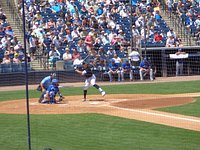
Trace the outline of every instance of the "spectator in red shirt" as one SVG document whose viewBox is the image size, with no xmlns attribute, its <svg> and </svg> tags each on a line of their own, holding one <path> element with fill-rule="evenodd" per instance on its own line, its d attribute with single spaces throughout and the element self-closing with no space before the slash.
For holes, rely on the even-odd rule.
<svg viewBox="0 0 200 150">
<path fill-rule="evenodd" d="M 155 32 L 154 37 L 154 42 L 162 42 L 163 37 L 161 33 L 159 32 Z"/>
<path fill-rule="evenodd" d="M 72 60 L 79 59 L 80 59 L 81 55 L 80 57 L 80 53 L 78 53 L 77 49 L 74 48 L 73 51 L 72 56 Z"/>
</svg>

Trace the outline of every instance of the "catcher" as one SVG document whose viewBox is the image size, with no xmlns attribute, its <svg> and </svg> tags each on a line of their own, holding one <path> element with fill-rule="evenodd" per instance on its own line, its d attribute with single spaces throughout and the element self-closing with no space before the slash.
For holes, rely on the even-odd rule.
<svg viewBox="0 0 200 150">
<path fill-rule="evenodd" d="M 40 102 L 44 104 L 45 103 L 52 104 L 56 104 L 57 102 L 61 102 L 63 99 L 62 93 L 61 95 L 58 85 L 59 87 L 59 83 L 57 79 L 53 79 L 52 82 L 52 83 L 48 88 L 45 94 L 44 95 L 44 99 Z M 56 97 L 57 93 L 60 97 L 58 101 L 56 101 Z"/>
<path fill-rule="evenodd" d="M 84 97 L 83 101 L 86 101 L 87 91 L 87 89 L 91 86 L 96 87 L 94 88 L 98 89 L 102 96 L 106 96 L 104 95 L 106 94 L 104 90 L 103 91 L 101 87 L 96 84 L 96 77 L 93 73 L 89 65 L 90 64 L 88 64 L 85 62 L 83 62 L 82 65 L 82 69 L 79 68 L 78 70 L 76 67 L 75 71 L 80 74 L 84 76 L 85 76 L 86 80 L 85 78 L 85 84 L 83 88 L 83 91 Z"/>
</svg>

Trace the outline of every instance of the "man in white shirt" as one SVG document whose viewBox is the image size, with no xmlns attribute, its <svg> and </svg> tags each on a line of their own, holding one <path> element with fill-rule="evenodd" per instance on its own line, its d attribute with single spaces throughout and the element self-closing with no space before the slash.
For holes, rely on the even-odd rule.
<svg viewBox="0 0 200 150">
<path fill-rule="evenodd" d="M 69 51 L 69 48 L 67 46 L 66 51 L 63 55 L 63 60 L 67 61 L 68 60 L 72 60 L 72 55 Z"/>
</svg>

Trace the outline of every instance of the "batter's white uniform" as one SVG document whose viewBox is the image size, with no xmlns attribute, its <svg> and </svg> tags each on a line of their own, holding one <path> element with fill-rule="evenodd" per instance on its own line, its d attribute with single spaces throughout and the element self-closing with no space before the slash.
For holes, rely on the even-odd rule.
<svg viewBox="0 0 200 150">
<path fill-rule="evenodd" d="M 86 90 L 90 87 L 95 85 L 96 83 L 96 77 L 93 73 L 92 76 L 87 78 L 86 79 L 85 81 L 84 90 Z M 85 75 L 86 76 L 88 72 L 86 71 L 88 70 L 84 70 L 82 73 L 82 75 Z"/>
</svg>

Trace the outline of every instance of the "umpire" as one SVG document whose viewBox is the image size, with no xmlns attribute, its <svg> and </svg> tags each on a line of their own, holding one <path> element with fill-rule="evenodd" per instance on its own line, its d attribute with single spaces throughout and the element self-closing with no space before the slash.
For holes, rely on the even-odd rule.
<svg viewBox="0 0 200 150">
<path fill-rule="evenodd" d="M 39 100 L 38 101 L 40 104 L 41 102 L 44 98 L 44 95 L 49 86 L 49 84 L 50 86 L 52 81 L 55 77 L 56 79 L 56 73 L 51 73 L 50 75 L 45 77 L 46 78 L 41 79 L 43 80 L 41 81 L 39 86 L 40 86 L 42 94 L 41 95 Z"/>
</svg>

